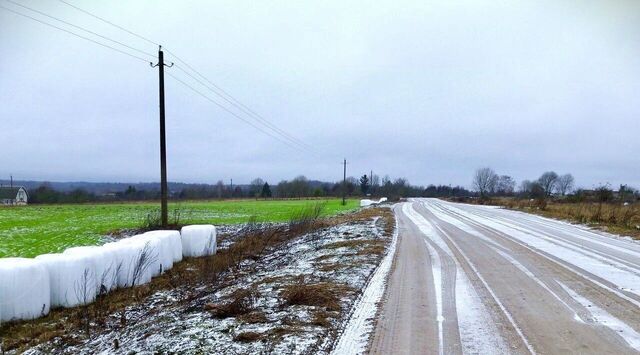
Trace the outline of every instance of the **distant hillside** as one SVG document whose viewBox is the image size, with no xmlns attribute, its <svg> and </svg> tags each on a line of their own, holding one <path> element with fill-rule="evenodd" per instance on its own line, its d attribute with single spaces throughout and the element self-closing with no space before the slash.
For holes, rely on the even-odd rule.
<svg viewBox="0 0 640 355">
<path fill-rule="evenodd" d="M 85 182 L 81 181 L 75 182 L 56 182 L 25 180 L 14 180 L 13 185 L 25 186 L 29 191 L 43 185 L 47 185 L 53 189 L 62 192 L 69 192 L 78 189 L 82 189 L 90 193 L 97 195 L 103 195 L 111 193 L 122 192 L 126 190 L 129 186 L 133 186 L 137 190 L 151 191 L 156 190 L 160 190 L 160 186 L 159 182 L 143 182 L 131 183 L 109 182 Z M 168 182 L 169 191 L 181 191 L 186 188 L 197 189 L 210 189 L 215 187 L 215 184 L 203 184 L 172 182 Z M 312 189 L 328 183 L 316 180 L 309 180 L 308 182 Z M 249 189 L 250 185 L 246 184 L 234 184 L 234 188 L 238 186 L 245 190 Z M 6 180 L 0 179 L 0 186 L 6 186 L 10 185 L 10 180 Z M 274 187 L 279 182 L 268 182 Z M 225 183 L 228 187 L 228 182 Z"/>
<path fill-rule="evenodd" d="M 24 186 L 28 189 L 34 189 L 42 185 L 46 185 L 58 191 L 65 192 L 69 192 L 78 189 L 82 189 L 88 192 L 98 195 L 125 191 L 129 186 L 133 186 L 136 190 L 142 190 L 151 191 L 160 189 L 160 183 L 144 183 L 140 182 L 136 183 L 99 182 L 58 182 L 14 180 L 12 184 L 17 185 Z M 170 191 L 180 191 L 186 188 L 214 188 L 215 184 L 192 184 L 176 182 L 169 182 L 168 185 Z M 10 180 L 0 180 L 0 185 L 7 186 L 10 184 Z M 242 188 L 248 188 L 249 185 L 239 185 Z M 234 187 L 239 186 L 234 184 Z"/>
</svg>

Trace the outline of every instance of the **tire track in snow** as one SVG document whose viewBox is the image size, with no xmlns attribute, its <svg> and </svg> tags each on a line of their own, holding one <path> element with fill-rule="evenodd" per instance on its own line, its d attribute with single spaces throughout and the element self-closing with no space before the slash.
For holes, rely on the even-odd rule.
<svg viewBox="0 0 640 355">
<path fill-rule="evenodd" d="M 640 308 L 640 301 L 618 290 L 617 287 L 624 288 L 620 286 L 614 287 L 608 285 L 596 279 L 596 277 L 600 278 L 600 276 L 594 275 L 577 265 L 557 256 L 529 245 L 519 239 L 499 230 L 476 221 L 476 220 L 460 213 L 459 217 L 466 219 L 475 224 L 481 225 L 485 230 L 490 230 L 495 234 L 520 246 L 566 269 L 599 287 L 602 288 L 631 303 Z M 607 282 L 613 283 L 609 280 L 602 278 Z"/>
<path fill-rule="evenodd" d="M 586 312 L 592 315 L 594 322 L 610 329 L 618 336 L 622 338 L 627 344 L 637 351 L 640 351 L 640 334 L 631 327 L 619 319 L 613 316 L 604 310 L 600 308 L 561 282 L 557 281 L 560 286 L 577 302 L 585 308 Z"/>
<path fill-rule="evenodd" d="M 420 203 L 412 201 L 412 205 L 404 205 L 403 211 L 412 222 L 418 226 L 425 236 L 453 260 L 457 269 L 455 295 L 457 308 L 464 308 L 466 312 L 461 317 L 461 312 L 457 312 L 459 332 L 464 347 L 461 351 L 466 352 L 485 354 L 500 354 L 505 353 L 507 348 L 497 330 L 483 304 L 448 244 L 441 236 L 448 239 L 463 257 L 487 290 L 518 334 L 530 353 L 536 354 L 511 316 L 486 283 L 475 267 L 460 249 L 448 236 L 442 229 L 430 222 L 414 209 L 413 203 Z"/>
<path fill-rule="evenodd" d="M 442 274 L 442 269 L 439 255 L 437 251 L 431 246 L 427 240 L 423 240 L 428 251 L 432 261 L 432 269 L 436 300 L 436 309 L 438 329 L 439 353 L 440 355 L 444 354 L 444 348 L 443 325 L 444 320 L 442 302 L 443 285 Z"/>
</svg>

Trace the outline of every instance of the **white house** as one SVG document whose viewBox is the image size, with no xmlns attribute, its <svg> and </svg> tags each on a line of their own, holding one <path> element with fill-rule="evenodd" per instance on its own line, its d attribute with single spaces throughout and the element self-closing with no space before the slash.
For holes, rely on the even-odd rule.
<svg viewBox="0 0 640 355">
<path fill-rule="evenodd" d="M 27 205 L 28 201 L 28 196 L 27 192 L 25 188 L 21 186 L 15 187 L 0 187 L 0 205 L 5 205 L 9 206 L 18 205 Z"/>
</svg>

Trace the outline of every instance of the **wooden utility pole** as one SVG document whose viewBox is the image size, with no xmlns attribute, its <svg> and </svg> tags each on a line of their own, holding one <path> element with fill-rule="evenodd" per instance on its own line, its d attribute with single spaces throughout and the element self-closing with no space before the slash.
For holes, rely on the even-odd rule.
<svg viewBox="0 0 640 355">
<path fill-rule="evenodd" d="M 342 201 L 342 205 L 346 205 L 346 167 L 347 163 L 346 159 L 344 159 L 343 166 L 343 188 Z"/>
<path fill-rule="evenodd" d="M 158 62 L 155 66 L 151 63 L 152 68 L 158 66 L 159 72 L 159 96 L 160 130 L 160 147 L 161 179 L 161 221 L 162 227 L 166 228 L 168 224 L 168 193 L 167 178 L 166 155 L 166 145 L 165 122 L 165 106 L 164 83 L 164 55 L 161 46 L 159 46 L 158 55 Z M 168 67 L 174 66 L 172 62 Z"/>
</svg>

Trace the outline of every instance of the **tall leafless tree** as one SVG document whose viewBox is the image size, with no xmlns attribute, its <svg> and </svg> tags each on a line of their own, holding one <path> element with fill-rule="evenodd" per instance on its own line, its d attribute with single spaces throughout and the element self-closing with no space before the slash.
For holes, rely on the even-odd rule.
<svg viewBox="0 0 640 355">
<path fill-rule="evenodd" d="M 563 175 L 558 177 L 556 186 L 557 192 L 561 194 L 563 196 L 570 192 L 573 188 L 574 183 L 574 179 L 572 175 L 570 174 L 565 174 Z"/>
<path fill-rule="evenodd" d="M 498 180 L 498 176 L 490 167 L 484 167 L 476 170 L 473 180 L 473 185 L 474 189 L 480 193 L 480 198 L 485 198 L 495 190 Z"/>
<path fill-rule="evenodd" d="M 551 196 L 551 195 L 555 189 L 558 181 L 558 174 L 552 171 L 548 171 L 548 172 L 543 173 L 538 180 L 539 185 L 540 184 L 543 189 L 546 196 Z"/>
</svg>

